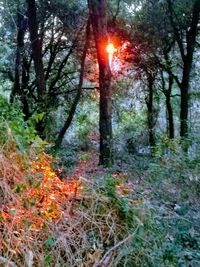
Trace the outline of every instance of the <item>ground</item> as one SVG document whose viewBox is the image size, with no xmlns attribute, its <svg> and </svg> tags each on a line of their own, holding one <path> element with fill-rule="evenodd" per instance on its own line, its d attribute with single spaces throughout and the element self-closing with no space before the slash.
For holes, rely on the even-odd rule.
<svg viewBox="0 0 200 267">
<path fill-rule="evenodd" d="M 115 166 L 106 169 L 98 165 L 98 151 L 94 148 L 80 153 L 76 166 L 66 174 L 57 164 L 52 164 L 53 158 L 43 152 L 38 154 L 36 158 L 31 158 L 30 163 L 17 153 L 5 155 L 0 161 L 2 177 L 1 186 L 3 190 L 0 223 L 2 236 L 0 246 L 2 257 L 0 261 L 8 266 L 67 266 L 73 267 L 122 266 L 167 266 L 200 266 L 200 237 L 199 182 L 195 175 L 197 171 L 194 167 L 192 161 L 179 160 L 172 157 L 157 157 L 129 155 L 118 155 Z"/>
</svg>

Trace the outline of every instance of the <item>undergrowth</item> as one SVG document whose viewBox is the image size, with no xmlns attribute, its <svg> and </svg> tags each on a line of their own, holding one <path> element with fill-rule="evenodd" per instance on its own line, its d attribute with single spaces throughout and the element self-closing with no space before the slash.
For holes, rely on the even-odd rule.
<svg viewBox="0 0 200 267">
<path fill-rule="evenodd" d="M 141 252 L 138 245 L 138 238 L 146 243 L 147 237 L 151 230 L 151 212 L 147 211 L 142 200 L 133 201 L 127 197 L 129 189 L 124 196 L 124 189 L 119 179 L 108 176 L 102 185 L 83 177 L 87 160 L 93 159 L 83 156 L 72 175 L 61 182 L 59 172 L 55 172 L 52 167 L 52 157 L 44 152 L 45 144 L 36 134 L 34 127 L 34 121 L 39 119 L 38 114 L 28 122 L 24 122 L 23 117 L 17 107 L 11 106 L 1 99 L 0 103 L 2 112 L 0 119 L 1 134 L 0 153 L 0 264 L 7 266 L 71 266 L 84 267 L 95 266 L 120 266 L 124 259 L 129 253 L 130 247 L 134 247 L 134 254 L 139 260 Z"/>
<path fill-rule="evenodd" d="M 0 124 L 1 130 L 0 137 L 0 266 L 37 267 L 47 266 L 74 267 L 152 267 L 178 267 L 199 266 L 200 260 L 199 211 L 197 205 L 197 201 L 199 194 L 198 179 L 199 161 L 198 157 L 191 159 L 179 153 L 178 147 L 170 150 L 170 154 L 157 150 L 153 159 L 132 158 L 128 154 L 130 166 L 126 168 L 126 173 L 117 169 L 101 170 L 93 166 L 95 160 L 94 151 L 82 153 L 76 165 L 70 175 L 65 163 L 55 166 L 55 159 L 45 152 L 46 143 L 39 138 L 34 129 L 34 123 L 41 119 L 41 114 L 33 116 L 28 122 L 24 122 L 23 117 L 17 107 L 11 106 L 1 99 L 0 104 Z M 63 162 L 61 157 L 59 163 Z M 68 151 L 67 155 L 73 152 Z M 62 170 L 63 166 L 66 170 Z"/>
</svg>

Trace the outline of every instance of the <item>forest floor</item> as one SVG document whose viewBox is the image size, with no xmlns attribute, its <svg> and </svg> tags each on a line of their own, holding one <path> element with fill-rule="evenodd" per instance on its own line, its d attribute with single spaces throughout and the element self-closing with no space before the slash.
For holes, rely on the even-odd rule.
<svg viewBox="0 0 200 267">
<path fill-rule="evenodd" d="M 137 201 L 141 199 L 147 209 L 153 211 L 154 215 L 153 220 L 157 220 L 162 227 L 164 237 L 161 245 L 157 252 L 157 255 L 162 254 L 166 266 L 190 266 L 195 267 L 200 266 L 200 193 L 199 174 L 196 166 L 189 167 L 186 160 L 180 160 L 172 158 L 166 158 L 152 159 L 147 156 L 135 156 L 129 155 L 128 159 L 122 160 L 111 170 L 106 170 L 98 166 L 98 155 L 94 150 L 89 152 L 88 160 L 85 166 L 84 178 L 98 182 L 102 180 L 111 172 L 114 179 L 121 177 L 123 182 L 120 186 L 121 190 L 120 194 Z M 188 164 L 192 163 L 189 160 Z M 157 266 L 155 261 L 155 265 L 151 266 Z"/>
<path fill-rule="evenodd" d="M 98 165 L 98 154 L 94 149 L 86 153 L 87 159 L 84 164 L 84 170 L 82 170 L 82 179 L 91 183 L 95 183 L 101 186 L 109 174 L 120 183 L 117 186 L 118 193 L 125 198 L 131 199 L 132 203 L 141 201 L 146 209 L 151 211 L 153 215 L 152 218 L 152 223 L 161 226 L 160 238 L 162 240 L 157 249 L 153 265 L 151 263 L 143 266 L 161 266 L 156 262 L 156 258 L 162 256 L 164 262 L 164 266 L 190 266 L 195 267 L 200 266 L 200 193 L 198 171 L 193 167 L 188 167 L 186 160 L 179 160 L 172 157 L 166 158 L 153 159 L 148 156 L 136 156 L 130 155 L 125 160 L 121 160 L 111 169 L 104 169 Z"/>
<path fill-rule="evenodd" d="M 52 157 L 43 152 L 35 158 L 28 159 L 18 153 L 10 153 L 0 158 L 0 170 L 2 174 L 0 181 L 0 198 L 1 202 L 0 225 L 0 266 L 23 266 L 30 267 L 34 266 L 83 267 L 111 267 L 115 266 L 148 267 L 196 267 L 200 266 L 200 210 L 199 206 L 200 194 L 198 171 L 190 161 L 171 157 L 150 158 L 149 156 L 137 156 L 124 154 L 116 160 L 116 164 L 113 168 L 105 169 L 98 165 L 98 154 L 95 148 L 88 151 L 79 153 L 79 159 L 71 172 L 66 173 L 57 167 L 52 168 Z M 62 164 L 65 168 L 65 161 L 61 158 Z M 27 168 L 21 168 L 25 164 Z M 77 150 L 74 154 L 77 156 Z"/>
</svg>

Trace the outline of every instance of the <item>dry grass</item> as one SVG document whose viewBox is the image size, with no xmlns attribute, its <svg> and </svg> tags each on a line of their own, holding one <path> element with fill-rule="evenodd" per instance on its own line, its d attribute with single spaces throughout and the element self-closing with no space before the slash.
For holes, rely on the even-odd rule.
<svg viewBox="0 0 200 267">
<path fill-rule="evenodd" d="M 82 161 L 71 178 L 65 181 L 61 181 L 58 176 L 51 168 L 51 157 L 44 153 L 36 153 L 32 147 L 27 153 L 21 153 L 17 151 L 17 145 L 11 135 L 6 144 L 1 147 L 0 162 L 0 266 L 25 266 L 29 267 L 36 266 L 40 267 L 45 266 L 95 267 L 100 266 L 116 266 L 120 259 L 118 255 L 119 250 L 131 241 L 141 223 L 135 224 L 135 230 L 131 233 L 127 225 L 119 216 L 117 207 L 112 203 L 110 198 L 105 194 L 101 190 L 98 186 L 88 180 L 82 178 L 85 162 Z"/>
</svg>

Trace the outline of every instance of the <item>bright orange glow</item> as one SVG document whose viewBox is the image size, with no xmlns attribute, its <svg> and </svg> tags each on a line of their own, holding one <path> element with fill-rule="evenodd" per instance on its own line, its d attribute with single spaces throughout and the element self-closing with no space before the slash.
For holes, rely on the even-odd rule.
<svg viewBox="0 0 200 267">
<path fill-rule="evenodd" d="M 45 226 L 49 220 L 58 220 L 62 218 L 71 216 L 72 210 L 70 209 L 66 210 L 67 204 L 77 200 L 81 198 L 81 192 L 83 188 L 79 177 L 81 177 L 85 170 L 86 166 L 86 161 L 80 160 L 79 164 L 72 174 L 64 180 L 61 180 L 57 173 L 53 170 L 51 165 L 52 159 L 49 155 L 42 153 L 36 158 L 34 158 L 25 176 L 24 175 L 25 180 L 21 179 L 16 181 L 13 191 L 16 197 L 15 203 L 12 201 L 6 206 L 4 210 L 0 210 L 0 229 L 1 227 L 1 220 L 9 222 L 21 231 L 26 224 L 24 223 L 26 220 L 31 230 L 38 231 L 45 227 Z M 21 197 L 18 197 L 19 193 Z"/>
<path fill-rule="evenodd" d="M 109 55 L 114 55 L 112 54 L 116 51 L 115 50 L 113 43 L 108 43 L 107 48 L 106 46 L 106 50 Z"/>
</svg>

